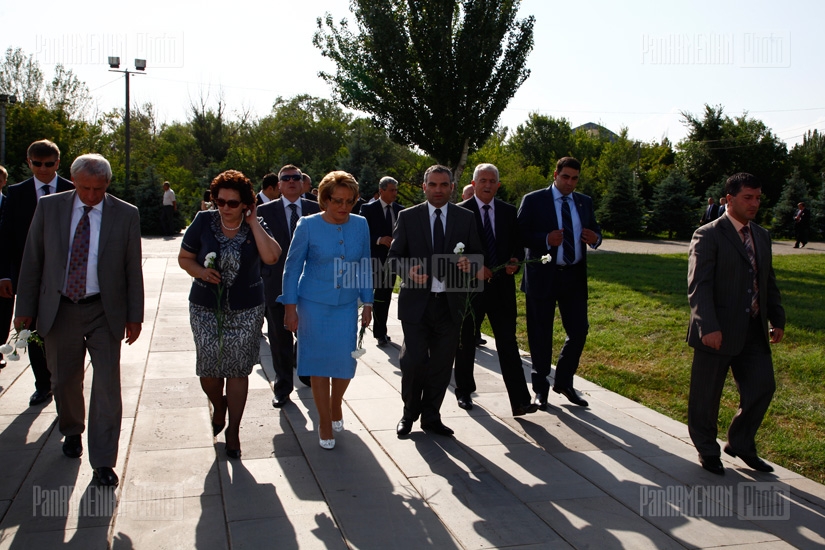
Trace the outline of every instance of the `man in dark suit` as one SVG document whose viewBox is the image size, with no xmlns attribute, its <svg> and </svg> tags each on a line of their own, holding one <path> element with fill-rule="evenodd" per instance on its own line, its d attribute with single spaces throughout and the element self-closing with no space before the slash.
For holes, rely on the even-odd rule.
<svg viewBox="0 0 825 550">
<path fill-rule="evenodd" d="M 361 206 L 360 215 L 365 217 L 369 225 L 371 244 L 371 253 L 373 268 L 373 281 L 375 292 L 375 300 L 373 308 L 373 334 L 377 341 L 379 347 L 384 347 L 389 344 L 390 339 L 387 335 L 387 320 L 393 289 L 397 274 L 386 266 L 386 258 L 391 245 L 394 225 L 399 213 L 404 208 L 396 200 L 398 189 L 398 182 L 394 178 L 387 176 L 381 179 L 379 183 L 379 200 Z"/>
<path fill-rule="evenodd" d="M 700 221 L 700 225 L 703 225 L 712 221 L 719 217 L 719 206 L 715 203 L 713 198 L 709 196 L 708 201 L 708 205 L 704 212 Z"/>
<path fill-rule="evenodd" d="M 803 201 L 798 203 L 798 208 L 794 215 L 795 229 L 795 236 L 796 240 L 794 248 L 805 247 L 808 242 L 808 237 L 810 225 L 810 212 Z"/>
<path fill-rule="evenodd" d="M 12 299 L 19 285 L 20 267 L 30 225 L 40 198 L 49 195 L 73 189 L 72 182 L 57 175 L 60 161 L 60 151 L 56 144 L 47 140 L 41 140 L 30 144 L 27 153 L 27 162 L 34 176 L 8 188 L 5 211 L 0 228 L 0 240 L 5 248 L 4 254 L 0 254 L 0 297 Z M 32 346 L 28 352 L 35 381 L 35 390 L 30 399 L 30 407 L 49 401 L 52 397 L 51 380 L 45 352 L 38 346 Z M 37 326 L 36 317 L 32 322 L 33 327 Z"/>
<path fill-rule="evenodd" d="M 122 411 L 120 376 L 120 349 L 124 333 L 127 344 L 133 344 L 140 334 L 144 311 L 144 297 L 139 214 L 137 208 L 106 193 L 112 174 L 108 161 L 97 153 L 77 157 L 70 170 L 77 190 L 47 197 L 40 201 L 32 221 L 21 266 L 15 321 L 17 329 L 31 328 L 33 319 L 37 316 L 37 328 L 45 343 L 48 363 L 51 370 L 60 431 L 65 437 L 62 453 L 71 458 L 80 458 L 83 450 L 81 433 L 86 429 L 83 384 L 86 352 L 90 354 L 94 371 L 88 421 L 89 457 L 95 476 L 102 485 L 117 486 L 118 478 L 113 469 L 117 460 Z"/>
<path fill-rule="evenodd" d="M 719 204 L 717 214 L 717 218 L 722 216 L 726 210 L 726 207 L 727 201 L 726 197 L 721 197 L 719 200 Z"/>
<path fill-rule="evenodd" d="M 501 371 L 508 394 L 513 415 L 518 416 L 535 412 L 538 407 L 531 402 L 516 338 L 516 326 L 517 310 L 514 275 L 519 269 L 518 263 L 525 258 L 517 221 L 517 208 L 494 197 L 500 185 L 498 168 L 491 164 L 481 164 L 475 167 L 472 184 L 475 194 L 457 205 L 472 211 L 475 217 L 476 226 L 485 249 L 484 290 L 472 296 L 472 316 L 467 318 L 461 328 L 460 344 L 456 350 L 455 365 L 456 396 L 459 407 L 470 411 L 473 406 L 471 395 L 476 389 L 473 373 L 476 345 L 476 335 L 486 314 L 490 321 L 495 338 Z M 504 268 L 496 270 L 500 265 L 508 264 Z"/>
<path fill-rule="evenodd" d="M 726 181 L 727 204 L 726 215 L 696 230 L 689 248 L 688 295 L 691 310 L 687 341 L 694 350 L 691 375 L 688 415 L 689 434 L 698 451 L 701 465 L 707 470 L 720 475 L 724 472 L 716 439 L 720 398 L 729 367 L 740 394 L 739 409 L 730 424 L 725 452 L 732 456 L 739 456 L 750 468 L 768 473 L 774 469 L 757 456 L 755 435 L 770 404 L 775 387 L 770 344 L 780 342 L 784 337 L 785 315 L 772 264 L 771 241 L 768 231 L 753 223 L 760 205 L 761 183 L 751 174 L 737 173 Z"/>
<path fill-rule="evenodd" d="M 405 335 L 399 358 L 402 373 L 401 390 L 404 406 L 403 416 L 397 426 L 397 435 L 402 436 L 409 434 L 415 421 L 420 417 L 422 429 L 442 435 L 452 435 L 454 431 L 441 422 L 440 407 L 449 384 L 460 327 L 465 315 L 469 278 L 475 279 L 483 265 L 482 248 L 472 213 L 448 202 L 454 188 L 451 171 L 444 166 L 434 165 L 425 170 L 423 188 L 427 202 L 404 210 L 399 213 L 388 257 L 403 281 L 398 300 L 398 315 Z M 457 243 L 463 243 L 463 254 L 456 253 Z"/>
<path fill-rule="evenodd" d="M 588 290 L 587 286 L 586 245 L 596 248 L 601 244 L 601 230 L 595 218 L 591 197 L 574 192 L 582 165 L 573 157 L 563 157 L 557 163 L 553 186 L 524 195 L 518 214 L 518 221 L 529 260 L 537 260 L 549 254 L 552 261 L 527 263 L 521 286 L 526 295 L 526 320 L 532 360 L 532 385 L 536 396 L 534 401 L 540 410 L 546 410 L 549 385 L 547 378 L 551 370 L 554 317 L 557 304 L 567 336 L 557 361 L 553 391 L 562 394 L 571 402 L 580 406 L 587 406 L 588 402 L 578 396 L 573 386 L 573 381 L 586 340 L 589 327 L 587 315 Z"/>
<path fill-rule="evenodd" d="M 311 201 L 316 202 L 318 201 L 317 196 L 312 193 L 312 180 L 310 176 L 306 173 L 302 173 L 302 192 L 303 190 L 302 198 Z"/>
<path fill-rule="evenodd" d="M 8 339 L 13 312 L 13 308 L 14 302 L 13 298 L 0 297 L 0 339 L 4 344 Z M 7 183 L 8 173 L 5 167 L 0 165 L 0 225 L 2 222 L 2 218 L 6 203 L 6 196 L 1 192 Z M 1 352 L 0 355 L 0 369 L 5 367 L 7 363 Z"/>
<path fill-rule="evenodd" d="M 261 274 L 265 285 L 266 313 L 269 343 L 275 375 L 274 388 L 273 407 L 280 408 L 289 403 L 289 396 L 293 389 L 293 371 L 296 360 L 294 346 L 293 333 L 284 327 L 284 306 L 276 301 L 282 292 L 282 279 L 285 260 L 290 246 L 292 235 L 300 217 L 320 212 L 319 204 L 302 197 L 303 176 L 300 170 L 294 165 L 283 166 L 278 174 L 281 197 L 263 205 L 258 210 L 258 214 L 262 216 L 282 250 L 279 261 L 272 265 L 261 264 Z M 308 386 L 309 379 L 301 379 Z"/>
<path fill-rule="evenodd" d="M 256 203 L 258 207 L 278 198 L 280 196 L 279 185 L 279 179 L 278 174 L 272 173 L 268 173 L 262 178 L 261 191 L 256 196 Z"/>
</svg>

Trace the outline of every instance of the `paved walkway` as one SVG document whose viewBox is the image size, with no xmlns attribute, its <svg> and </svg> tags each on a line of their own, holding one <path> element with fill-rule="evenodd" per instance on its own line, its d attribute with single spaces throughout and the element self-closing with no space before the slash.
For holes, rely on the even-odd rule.
<svg viewBox="0 0 825 550">
<path fill-rule="evenodd" d="M 194 348 L 188 324 L 187 297 L 190 281 L 175 261 L 179 239 L 145 239 L 146 321 L 139 342 L 123 350 L 124 417 L 119 463 L 120 487 L 114 491 L 97 487 L 86 457 L 75 461 L 62 456 L 54 406 L 27 407 L 34 383 L 25 359 L 0 370 L 0 548 L 204 548 L 401 548 L 755 548 L 764 549 L 825 547 L 825 487 L 777 466 L 775 474 L 757 474 L 725 456 L 727 475 L 719 478 L 699 468 L 684 425 L 586 381 L 576 380 L 591 406 L 579 409 L 553 394 L 548 412 L 511 418 L 493 344 L 478 351 L 476 408 L 467 413 L 448 394 L 442 409 L 445 423 L 456 430 L 455 439 L 428 435 L 416 428 L 408 439 L 397 439 L 394 429 L 401 414 L 398 348 L 378 349 L 370 338 L 345 400 L 345 429 L 332 452 L 320 448 L 314 427 L 315 413 L 309 388 L 299 387 L 291 404 L 279 411 L 271 408 L 271 362 L 262 339 L 262 366 L 254 369 L 241 433 L 243 460 L 227 461 L 222 436 L 212 441 L 208 404 L 194 375 Z M 399 323 L 389 326 L 394 343 L 403 340 Z"/>
</svg>

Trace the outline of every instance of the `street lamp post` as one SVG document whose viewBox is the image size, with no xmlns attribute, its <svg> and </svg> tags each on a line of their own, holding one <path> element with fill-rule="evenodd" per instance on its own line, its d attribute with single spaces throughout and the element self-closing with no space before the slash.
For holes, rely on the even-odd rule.
<svg viewBox="0 0 825 550">
<path fill-rule="evenodd" d="M 0 94 L 0 164 L 5 164 L 6 160 L 5 159 L 6 146 L 5 137 L 6 115 L 6 104 L 15 104 L 17 99 L 15 95 Z"/>
<path fill-rule="evenodd" d="M 107 58 L 110 68 L 110 72 L 117 72 L 125 74 L 125 113 L 124 117 L 125 133 L 125 168 L 124 195 L 128 191 L 130 174 L 130 83 L 129 76 L 136 74 L 145 74 L 146 60 L 142 59 L 134 59 L 135 71 L 130 71 L 128 68 L 124 70 L 119 70 L 120 58 L 111 56 Z"/>
</svg>

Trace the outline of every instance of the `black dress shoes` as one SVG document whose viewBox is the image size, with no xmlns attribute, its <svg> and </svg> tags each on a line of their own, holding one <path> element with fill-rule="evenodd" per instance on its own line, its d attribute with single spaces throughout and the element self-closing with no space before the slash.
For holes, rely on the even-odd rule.
<svg viewBox="0 0 825 550">
<path fill-rule="evenodd" d="M 281 408 L 285 406 L 285 405 L 291 401 L 289 395 L 281 396 L 273 396 L 272 405 L 275 408 Z"/>
<path fill-rule="evenodd" d="M 579 397 L 573 387 L 570 387 L 562 389 L 553 387 L 553 391 L 562 395 L 563 395 L 572 403 L 579 406 L 586 407 L 588 406 L 588 402 L 585 400 Z"/>
<path fill-rule="evenodd" d="M 749 456 L 737 455 L 730 446 L 729 444 L 726 444 L 724 448 L 725 453 L 733 457 L 738 457 L 752 469 L 761 472 L 769 473 L 774 471 L 774 468 L 766 462 L 757 456 Z"/>
<path fill-rule="evenodd" d="M 413 421 L 407 418 L 403 418 L 398 422 L 396 431 L 398 436 L 404 436 L 409 435 L 412 429 Z"/>
<path fill-rule="evenodd" d="M 725 471 L 719 456 L 706 456 L 700 455 L 699 460 L 702 467 L 706 470 L 717 475 L 724 475 Z"/>
<path fill-rule="evenodd" d="M 444 436 L 452 436 L 455 432 L 440 421 L 434 421 L 436 422 L 422 423 L 421 428 L 425 431 L 432 432 Z"/>
<path fill-rule="evenodd" d="M 486 344 L 488 342 L 483 337 L 479 336 L 476 339 L 476 346 L 482 346 Z"/>
<path fill-rule="evenodd" d="M 538 410 L 543 411 L 547 411 L 547 396 L 540 394 L 536 394 L 533 404 Z"/>
<path fill-rule="evenodd" d="M 99 467 L 93 469 L 94 476 L 102 486 L 118 487 L 119 482 L 118 477 L 112 468 L 108 467 Z"/>
<path fill-rule="evenodd" d="M 459 395 L 461 396 L 457 396 L 457 403 L 460 408 L 466 410 L 472 410 L 473 404 L 471 397 L 469 396 Z"/>
<path fill-rule="evenodd" d="M 390 344 L 391 339 L 387 335 L 383 335 L 385 336 L 377 337 L 377 346 L 381 348 L 383 348 Z"/>
<path fill-rule="evenodd" d="M 528 414 L 534 413 L 539 409 L 539 405 L 534 403 L 529 403 L 527 404 L 521 405 L 513 408 L 512 411 L 513 416 L 522 416 Z"/>
<path fill-rule="evenodd" d="M 29 406 L 35 406 L 46 402 L 51 400 L 53 395 L 51 391 L 45 392 L 38 390 L 36 390 L 32 395 L 29 402 Z"/>
<path fill-rule="evenodd" d="M 82 439 L 82 435 L 70 435 L 65 437 L 62 449 L 64 455 L 70 458 L 80 458 L 83 452 Z"/>
</svg>

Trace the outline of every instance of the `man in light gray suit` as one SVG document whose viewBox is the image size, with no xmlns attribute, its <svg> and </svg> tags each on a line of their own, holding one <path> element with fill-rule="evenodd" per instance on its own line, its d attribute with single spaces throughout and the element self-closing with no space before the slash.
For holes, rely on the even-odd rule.
<svg viewBox="0 0 825 550">
<path fill-rule="evenodd" d="M 95 476 L 102 485 L 117 486 L 118 478 L 113 469 L 117 459 L 122 412 L 120 377 L 120 351 L 122 338 L 130 345 L 139 337 L 143 320 L 144 292 L 141 262 L 140 222 L 137 208 L 105 193 L 113 176 L 108 161 L 97 153 L 77 157 L 70 170 L 75 190 L 44 197 L 40 200 L 30 227 L 22 262 L 14 324 L 18 330 L 30 327 L 33 316 L 38 318 L 37 330 L 44 340 L 58 414 L 59 429 L 64 436 L 63 453 L 70 458 L 79 458 L 83 451 L 81 435 L 86 427 L 83 388 L 85 354 L 89 352 L 94 370 L 89 415 L 89 457 Z"/>
<path fill-rule="evenodd" d="M 689 397 L 688 424 L 690 436 L 699 453 L 702 468 L 719 475 L 725 474 L 716 437 L 720 399 L 727 372 L 731 369 L 740 394 L 740 406 L 729 427 L 724 451 L 731 456 L 738 456 L 752 469 L 768 473 L 774 469 L 757 455 L 755 435 L 771 402 L 775 387 L 770 345 L 781 341 L 784 335 L 785 315 L 772 264 L 770 234 L 754 222 L 760 204 L 761 184 L 752 174 L 737 173 L 726 181 L 727 205 L 725 214 L 695 231 L 689 249 L 688 294 L 691 310 L 687 341 L 694 350 Z"/>
</svg>

